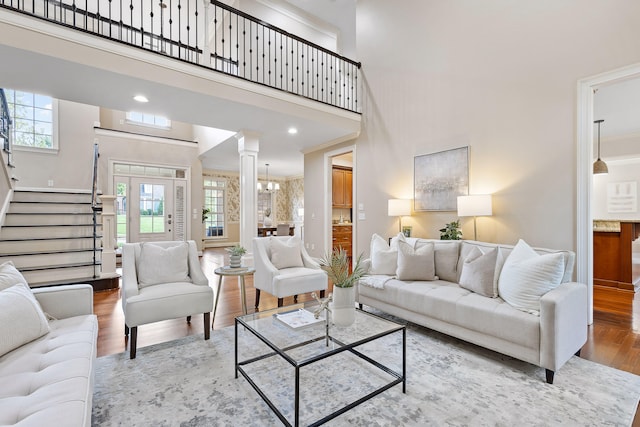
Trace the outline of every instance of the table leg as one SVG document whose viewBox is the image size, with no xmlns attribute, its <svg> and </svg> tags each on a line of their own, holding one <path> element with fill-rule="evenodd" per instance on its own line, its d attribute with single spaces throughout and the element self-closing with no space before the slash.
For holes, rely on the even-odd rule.
<svg viewBox="0 0 640 427">
<path fill-rule="evenodd" d="M 246 297 L 245 280 L 244 275 L 241 275 L 240 278 L 241 292 L 242 304 L 243 314 L 245 315 L 247 314 Z"/>
<path fill-rule="evenodd" d="M 213 330 L 214 325 L 218 302 L 219 302 L 221 286 L 223 277 L 224 276 L 220 275 L 219 278 L 214 307 L 212 322 L 211 327 Z"/>
</svg>

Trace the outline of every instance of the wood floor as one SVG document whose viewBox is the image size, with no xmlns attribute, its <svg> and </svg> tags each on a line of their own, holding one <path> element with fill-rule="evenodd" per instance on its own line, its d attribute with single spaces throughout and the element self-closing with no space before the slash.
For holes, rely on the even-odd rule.
<svg viewBox="0 0 640 427">
<path fill-rule="evenodd" d="M 588 329 L 588 340 L 581 352 L 581 357 L 612 367 L 640 375 L 640 293 L 602 288 L 596 288 L 594 292 L 594 323 Z M 99 321 L 98 357 L 125 351 L 127 343 L 124 334 L 124 317 L 122 312 L 119 290 L 99 291 L 94 294 L 94 309 Z M 203 333 L 203 319 L 202 315 L 193 317 L 189 325 L 185 319 L 177 319 L 140 326 L 138 330 L 138 348 L 161 342 L 172 340 L 189 335 Z M 221 295 L 214 324 L 214 330 L 233 325 L 235 317 L 242 314 L 242 308 L 238 280 L 234 277 L 224 277 L 222 285 Z M 228 256 L 223 249 L 207 249 L 200 261 L 213 289 L 217 289 L 218 277 L 214 273 L 215 268 L 228 264 Z M 252 277 L 246 276 L 247 305 L 249 312 L 253 311 L 255 296 Z M 266 293 L 261 293 L 260 310 L 277 307 L 276 298 Z M 637 413 L 633 426 L 640 426 L 640 419 Z M 300 301 L 311 299 L 309 295 L 299 296 Z M 293 302 L 292 297 L 285 300 L 285 305 Z"/>
</svg>

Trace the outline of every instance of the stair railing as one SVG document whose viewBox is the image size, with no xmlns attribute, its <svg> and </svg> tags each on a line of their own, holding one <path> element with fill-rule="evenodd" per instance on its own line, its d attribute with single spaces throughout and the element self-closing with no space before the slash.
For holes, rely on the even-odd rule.
<svg viewBox="0 0 640 427">
<path fill-rule="evenodd" d="M 7 156 L 7 166 L 13 167 L 11 156 L 12 152 L 11 135 L 11 131 L 12 121 L 4 89 L 0 88 L 0 140 L 2 143 L 2 148 Z"/>
<path fill-rule="evenodd" d="M 102 207 L 98 200 L 98 190 L 97 183 L 98 169 L 99 151 L 99 147 L 97 143 L 94 144 L 92 179 L 91 200 L 93 235 L 93 278 L 97 278 L 96 268 L 98 264 L 96 255 L 98 250 L 97 243 L 98 238 L 97 229 L 97 214 L 102 211 Z"/>
</svg>

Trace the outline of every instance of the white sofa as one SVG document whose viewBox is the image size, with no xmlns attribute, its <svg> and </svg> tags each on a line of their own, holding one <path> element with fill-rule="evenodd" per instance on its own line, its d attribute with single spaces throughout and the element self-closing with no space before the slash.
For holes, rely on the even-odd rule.
<svg viewBox="0 0 640 427">
<path fill-rule="evenodd" d="M 50 321 L 48 333 L 9 352 L 0 357 L 0 425 L 19 426 L 90 426 L 94 383 L 94 369 L 98 329 L 97 317 L 93 314 L 93 290 L 91 285 L 66 285 L 64 286 L 40 287 L 32 290 L 43 311 L 55 319 Z M 20 324 L 14 326 L 19 329 Z"/>
<path fill-rule="evenodd" d="M 357 286 L 356 300 L 359 304 L 373 307 L 415 323 L 539 366 L 546 369 L 546 381 L 551 384 L 556 371 L 575 354 L 579 353 L 587 338 L 587 289 L 585 285 L 571 281 L 575 259 L 574 252 L 534 248 L 536 255 L 559 254 L 562 271 L 556 287 L 543 294 L 539 299 L 539 313 L 518 309 L 499 296 L 485 296 L 462 287 L 459 283 L 465 263 L 474 247 L 485 253 L 498 254 L 493 275 L 495 290 L 498 291 L 503 267 L 514 246 L 471 241 L 447 241 L 420 239 L 406 239 L 416 252 L 426 245 L 433 245 L 434 280 L 399 280 L 389 270 L 386 274 L 373 274 Z M 390 260 L 397 246 L 396 237 L 390 248 L 376 250 L 372 241 L 372 257 L 365 262 L 371 273 L 378 273 L 382 264 Z M 386 269 L 394 268 L 387 265 Z"/>
</svg>

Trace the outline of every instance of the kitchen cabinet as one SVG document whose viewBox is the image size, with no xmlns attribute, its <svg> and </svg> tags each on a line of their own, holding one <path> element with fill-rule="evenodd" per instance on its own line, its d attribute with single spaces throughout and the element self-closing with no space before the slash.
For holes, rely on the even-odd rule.
<svg viewBox="0 0 640 427">
<path fill-rule="evenodd" d="M 332 206 L 338 208 L 352 208 L 352 170 L 348 168 L 338 167 L 334 166 L 332 170 Z"/>
<path fill-rule="evenodd" d="M 332 248 L 335 249 L 342 247 L 350 259 L 352 256 L 352 225 L 333 225 L 332 230 Z"/>
</svg>

